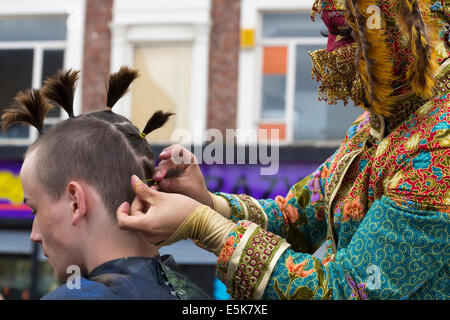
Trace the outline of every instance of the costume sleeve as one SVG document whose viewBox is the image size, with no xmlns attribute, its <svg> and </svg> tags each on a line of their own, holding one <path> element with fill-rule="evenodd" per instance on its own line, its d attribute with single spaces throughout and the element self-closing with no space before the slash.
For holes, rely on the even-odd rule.
<svg viewBox="0 0 450 320">
<path fill-rule="evenodd" d="M 286 197 L 278 196 L 273 199 L 265 199 L 257 200 L 245 194 L 237 195 L 218 192 L 214 194 L 226 199 L 231 209 L 231 220 L 235 222 L 242 220 L 250 221 L 259 225 L 265 229 L 287 240 L 293 250 L 306 253 L 314 253 L 327 237 L 327 227 L 325 219 L 326 212 L 325 189 L 327 182 L 330 164 L 339 150 L 335 151 L 316 171 L 291 187 Z M 350 127 L 344 139 L 343 144 L 347 141 L 368 122 L 369 115 L 366 111 Z"/>
<path fill-rule="evenodd" d="M 348 246 L 322 261 L 309 254 L 297 252 L 291 249 L 286 241 L 278 236 L 249 221 L 239 221 L 227 240 L 217 262 L 217 276 L 225 283 L 230 294 L 236 299 L 400 299 L 410 297 L 433 277 L 440 273 L 442 278 L 447 276 L 444 269 L 449 264 L 450 250 L 448 245 L 449 221 L 449 212 L 415 210 L 401 205 L 384 196 L 373 203 L 357 230 Z"/>
<path fill-rule="evenodd" d="M 290 189 L 286 197 L 278 196 L 273 199 L 265 199 L 257 200 L 250 196 L 244 194 L 238 195 L 219 193 L 214 193 L 226 199 L 232 210 L 231 220 L 235 222 L 242 220 L 248 220 L 260 225 L 265 229 L 280 236 L 288 241 L 295 249 L 299 251 L 312 253 L 322 244 L 326 237 L 326 225 L 324 217 L 325 216 L 326 204 L 324 200 L 324 187 L 327 170 L 329 163 L 328 160 L 318 168 L 315 172 L 294 185 Z"/>
<path fill-rule="evenodd" d="M 385 194 L 374 201 L 359 224 L 355 226 L 355 231 L 348 245 L 322 261 L 305 252 L 294 250 L 286 240 L 254 223 L 241 219 L 228 237 L 217 263 L 217 275 L 226 285 L 233 298 L 238 299 L 402 299 L 420 297 L 439 299 L 449 299 L 448 283 L 450 255 L 449 237 L 450 225 L 450 176 L 449 121 L 442 121 L 430 129 L 430 136 L 408 137 L 403 150 L 398 150 L 398 157 L 390 179 L 386 183 Z"/>
</svg>

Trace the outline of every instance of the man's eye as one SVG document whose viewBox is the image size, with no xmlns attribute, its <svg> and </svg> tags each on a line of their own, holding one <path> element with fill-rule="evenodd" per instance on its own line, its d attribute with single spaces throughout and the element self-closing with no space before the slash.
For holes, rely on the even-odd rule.
<svg viewBox="0 0 450 320">
<path fill-rule="evenodd" d="M 30 216 L 35 216 L 37 212 L 36 211 L 35 209 L 32 209 L 32 213 L 31 211 Z"/>
</svg>

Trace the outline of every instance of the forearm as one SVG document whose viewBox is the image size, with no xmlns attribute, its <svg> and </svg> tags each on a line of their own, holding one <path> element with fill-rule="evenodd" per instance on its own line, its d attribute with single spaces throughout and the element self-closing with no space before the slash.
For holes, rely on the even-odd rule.
<svg viewBox="0 0 450 320">
<path fill-rule="evenodd" d="M 189 215 L 182 223 L 161 245 L 162 246 L 168 245 L 188 238 L 193 240 L 200 246 L 212 252 L 217 256 L 220 252 L 226 242 L 227 236 L 235 226 L 233 222 L 228 220 L 206 205 L 200 205 L 192 212 Z"/>
<path fill-rule="evenodd" d="M 236 194 L 230 194 L 218 192 L 213 195 L 218 209 L 217 211 L 227 218 L 235 222 L 242 220 L 247 220 L 262 226 L 263 228 L 267 228 L 268 224 L 268 216 L 267 214 L 261 205 L 260 202 L 265 200 L 257 200 L 250 196 L 243 194 L 238 195 Z M 279 217 L 282 219 L 281 212 Z"/>
<path fill-rule="evenodd" d="M 336 152 L 320 166 L 314 172 L 291 187 L 286 197 L 278 196 L 273 199 L 262 199 L 258 200 L 244 194 L 230 194 L 219 192 L 210 195 L 215 204 L 213 208 L 223 216 L 236 223 L 241 220 L 246 220 L 257 224 L 269 231 L 284 238 L 298 251 L 312 253 L 322 244 L 326 237 L 326 224 L 325 220 L 326 210 L 326 204 L 324 192 L 328 173 L 328 168 Z"/>
<path fill-rule="evenodd" d="M 418 289 L 427 287 L 429 283 L 439 282 L 423 296 L 445 296 L 445 289 L 439 276 L 448 264 L 448 255 L 445 255 L 447 243 L 445 239 L 435 236 L 435 232 L 448 234 L 448 219 L 438 212 L 421 213 L 417 214 L 396 206 L 390 199 L 384 199 L 376 202 L 370 210 L 349 245 L 339 250 L 335 256 L 330 256 L 321 261 L 309 254 L 297 252 L 289 247 L 285 240 L 248 221 L 240 221 L 229 235 L 218 259 L 217 266 L 217 275 L 226 285 L 234 299 L 401 299 L 415 296 Z M 412 238 L 416 230 L 419 239 Z M 416 244 L 422 243 L 423 237 L 423 246 L 417 248 Z"/>
<path fill-rule="evenodd" d="M 223 197 L 213 193 L 209 192 L 210 198 L 211 196 L 212 204 L 213 204 L 211 208 L 220 214 L 227 219 L 231 219 L 232 213 L 232 208 L 229 204 L 227 200 Z"/>
<path fill-rule="evenodd" d="M 302 195 L 306 193 L 308 200 L 310 197 L 310 191 L 306 188 L 299 188 L 300 182 L 289 191 L 286 198 L 278 196 L 274 199 L 264 199 L 258 200 L 246 195 L 237 195 L 222 193 L 216 193 L 214 198 L 221 199 L 222 206 L 228 206 L 229 210 L 229 219 L 235 222 L 246 220 L 257 224 L 269 231 L 285 239 L 292 245 L 295 250 L 303 252 L 312 253 L 322 244 L 326 236 L 325 209 L 323 201 L 307 202 L 305 206 L 301 206 L 302 202 L 298 198 L 306 198 Z"/>
</svg>

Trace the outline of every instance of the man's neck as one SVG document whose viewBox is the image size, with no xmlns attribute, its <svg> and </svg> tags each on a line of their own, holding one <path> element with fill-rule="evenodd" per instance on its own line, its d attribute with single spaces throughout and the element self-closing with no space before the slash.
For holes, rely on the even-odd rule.
<svg viewBox="0 0 450 320">
<path fill-rule="evenodd" d="M 106 230 L 99 231 L 91 236 L 90 244 L 86 250 L 85 255 L 85 264 L 88 274 L 98 266 L 109 261 L 121 258 L 130 257 L 143 257 L 154 258 L 160 255 L 156 246 L 148 242 L 142 233 L 134 231 L 127 231 L 119 230 L 117 226 L 114 228 L 105 228 Z"/>
</svg>

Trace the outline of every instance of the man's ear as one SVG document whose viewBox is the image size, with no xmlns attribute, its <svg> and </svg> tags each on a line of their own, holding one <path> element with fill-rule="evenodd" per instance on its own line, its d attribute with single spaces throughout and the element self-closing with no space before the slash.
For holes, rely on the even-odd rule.
<svg viewBox="0 0 450 320">
<path fill-rule="evenodd" d="M 67 186 L 67 190 L 71 203 L 72 221 L 72 225 L 75 226 L 86 214 L 87 205 L 86 202 L 86 195 L 85 190 L 80 183 L 74 181 L 70 181 Z"/>
</svg>

